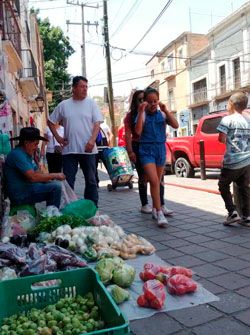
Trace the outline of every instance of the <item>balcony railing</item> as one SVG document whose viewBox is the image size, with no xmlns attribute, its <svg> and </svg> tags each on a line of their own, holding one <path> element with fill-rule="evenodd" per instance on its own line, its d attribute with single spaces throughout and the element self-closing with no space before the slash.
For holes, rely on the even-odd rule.
<svg viewBox="0 0 250 335">
<path fill-rule="evenodd" d="M 27 49 L 28 50 L 22 50 L 21 53 L 22 57 L 23 65 L 24 66 L 22 70 L 20 70 L 20 76 L 21 78 L 30 79 L 34 79 L 36 86 L 39 87 L 37 71 L 37 66 L 36 64 L 33 56 L 31 50 Z"/>
<path fill-rule="evenodd" d="M 205 87 L 206 88 L 202 88 L 194 91 L 193 94 L 193 99 L 192 103 L 194 104 L 202 102 L 207 100 L 207 88 Z"/>
<path fill-rule="evenodd" d="M 11 41 L 16 50 L 17 54 L 21 57 L 21 34 L 18 23 L 17 18 L 17 12 L 13 7 L 12 3 L 8 0 L 4 0 L 6 1 L 0 1 L 0 28 L 1 26 L 3 36 L 3 40 L 7 40 Z"/>
</svg>

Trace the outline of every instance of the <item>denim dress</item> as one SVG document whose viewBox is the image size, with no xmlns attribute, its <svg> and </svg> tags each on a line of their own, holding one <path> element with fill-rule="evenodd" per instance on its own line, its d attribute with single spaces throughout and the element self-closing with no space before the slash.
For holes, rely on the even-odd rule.
<svg viewBox="0 0 250 335">
<path fill-rule="evenodd" d="M 166 139 L 166 121 L 162 114 L 161 110 L 158 110 L 152 114 L 148 113 L 145 114 L 145 120 L 144 124 L 139 143 L 139 155 L 142 166 L 150 163 L 154 163 L 158 166 L 164 166 L 166 158 L 166 149 L 165 145 Z"/>
</svg>

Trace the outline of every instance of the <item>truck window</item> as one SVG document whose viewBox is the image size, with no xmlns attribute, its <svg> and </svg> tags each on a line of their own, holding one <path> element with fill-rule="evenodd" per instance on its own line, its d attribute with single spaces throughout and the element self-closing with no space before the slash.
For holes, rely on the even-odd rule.
<svg viewBox="0 0 250 335">
<path fill-rule="evenodd" d="M 201 128 L 201 131 L 204 133 L 209 134 L 213 134 L 218 133 L 217 127 L 219 124 L 222 118 L 223 117 L 215 117 L 217 118 L 213 118 L 205 120 Z"/>
</svg>

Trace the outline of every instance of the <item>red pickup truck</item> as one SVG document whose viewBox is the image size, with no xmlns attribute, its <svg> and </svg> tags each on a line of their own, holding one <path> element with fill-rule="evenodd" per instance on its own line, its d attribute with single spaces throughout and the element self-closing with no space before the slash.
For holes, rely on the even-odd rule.
<svg viewBox="0 0 250 335">
<path fill-rule="evenodd" d="M 207 115 L 201 118 L 196 129 L 196 133 L 192 136 L 179 137 L 168 139 L 166 144 L 167 148 L 167 159 L 166 166 L 167 170 L 171 169 L 175 173 L 177 177 L 185 177 L 189 178 L 194 176 L 195 171 L 194 169 L 200 167 L 200 141 L 204 140 L 205 162 L 206 168 L 221 168 L 226 145 L 221 143 L 218 140 L 218 132 L 216 129 L 221 120 L 221 118 L 227 114 L 226 112 L 221 112 L 219 113 Z"/>
</svg>

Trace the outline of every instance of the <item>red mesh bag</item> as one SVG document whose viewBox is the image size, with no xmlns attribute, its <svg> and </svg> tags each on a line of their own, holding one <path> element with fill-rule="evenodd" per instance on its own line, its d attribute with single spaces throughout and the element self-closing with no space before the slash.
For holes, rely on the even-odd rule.
<svg viewBox="0 0 250 335">
<path fill-rule="evenodd" d="M 171 272 L 170 271 L 171 276 L 178 274 L 181 274 L 186 276 L 190 278 L 192 277 L 193 273 L 193 271 L 187 268 L 178 266 L 175 266 L 170 268 Z"/>
<path fill-rule="evenodd" d="M 154 263 L 145 263 L 144 266 L 144 271 L 139 274 L 140 277 L 144 282 L 149 280 L 158 279 L 163 282 L 163 280 L 159 279 L 164 277 L 161 275 L 157 278 L 156 278 L 159 273 L 168 275 L 168 277 L 170 276 L 171 272 L 171 267 L 167 267 L 153 264 Z"/>
<path fill-rule="evenodd" d="M 196 291 L 197 287 L 197 283 L 193 280 L 190 278 L 186 276 L 181 274 L 178 274 L 171 277 L 170 277 L 167 283 L 167 286 L 169 293 L 177 295 L 182 295 Z"/>
<path fill-rule="evenodd" d="M 141 279 L 141 280 L 146 281 L 155 279 L 156 275 L 159 271 L 160 267 L 157 265 L 152 264 L 154 263 L 145 263 L 144 266 L 144 270 L 142 273 L 141 271 L 139 275 Z"/>
<path fill-rule="evenodd" d="M 166 293 L 164 285 L 159 281 L 157 280 L 148 280 L 148 281 L 144 283 L 143 288 L 144 296 L 148 303 L 149 307 L 156 309 L 161 309 L 164 305 L 166 297 Z"/>
</svg>

